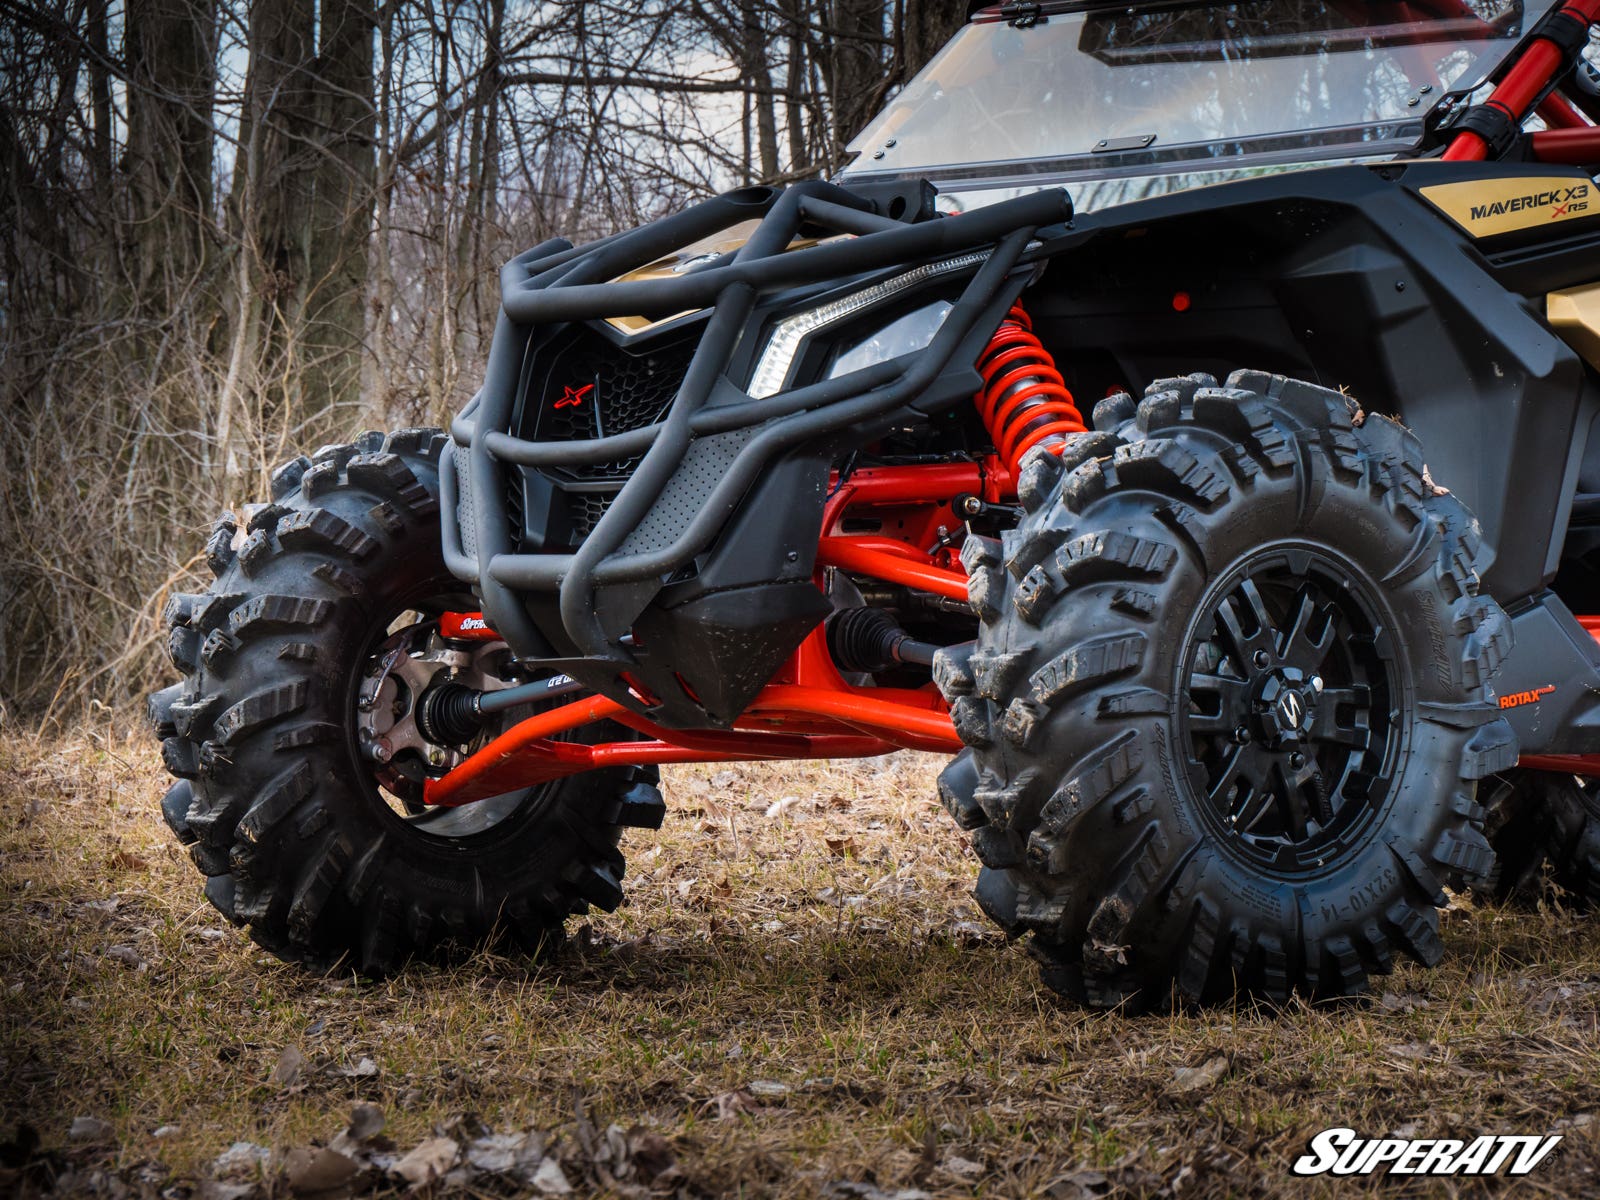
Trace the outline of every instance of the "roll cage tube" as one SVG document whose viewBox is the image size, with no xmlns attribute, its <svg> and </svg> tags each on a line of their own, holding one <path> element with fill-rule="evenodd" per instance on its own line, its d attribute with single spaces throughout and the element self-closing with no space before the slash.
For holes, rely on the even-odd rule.
<svg viewBox="0 0 1600 1200">
<path fill-rule="evenodd" d="M 445 559 L 453 574 L 478 585 L 486 617 L 524 659 L 550 658 L 554 652 L 521 604 L 516 589 L 557 593 L 563 630 L 582 655 L 626 665 L 634 660 L 627 648 L 607 638 L 593 607 L 597 587 L 656 578 L 684 564 L 709 544 L 761 468 L 783 450 L 887 414 L 915 399 L 937 377 L 1013 271 L 1023 265 L 1035 230 L 1071 219 L 1071 199 L 1055 188 L 959 216 L 908 224 L 879 214 L 870 198 L 830 184 L 809 181 L 783 189 L 747 189 L 719 196 L 658 222 L 577 249 L 557 240 L 518 256 L 502 272 L 502 312 L 492 344 L 483 387 L 450 427 L 458 452 L 442 462 Z M 760 299 L 791 287 L 831 282 L 889 268 L 905 268 L 980 248 L 992 248 L 925 351 L 756 401 L 726 375 L 726 366 Z M 613 316 L 664 316 L 709 307 L 707 326 L 664 421 L 630 433 L 576 442 L 540 443 L 508 435 L 518 395 L 520 367 L 531 338 L 556 325 Z M 614 461 L 644 450 L 643 459 L 578 550 L 570 555 L 513 553 L 505 467 Z M 672 544 L 647 553 L 619 554 L 625 538 L 660 497 L 693 438 L 748 429 L 753 434 Z M 742 249 L 676 279 L 606 283 L 683 245 L 755 216 L 762 222 Z M 468 472 L 475 554 L 468 554 L 458 534 L 456 501 L 462 467 Z M 854 236 L 783 254 L 803 224 Z"/>
<path fill-rule="evenodd" d="M 1589 27 L 1600 20 L 1600 0 L 1565 0 L 1542 17 L 1510 60 L 1489 98 L 1470 109 L 1451 127 L 1455 133 L 1443 156 L 1447 161 L 1481 161 L 1505 153 L 1523 124 L 1551 95 L 1562 77 L 1574 67 L 1588 42 Z"/>
</svg>

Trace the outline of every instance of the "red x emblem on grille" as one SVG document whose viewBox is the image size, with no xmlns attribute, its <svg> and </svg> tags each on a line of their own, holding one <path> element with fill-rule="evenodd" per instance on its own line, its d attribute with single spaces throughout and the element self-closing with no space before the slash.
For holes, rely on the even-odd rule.
<svg viewBox="0 0 1600 1200">
<path fill-rule="evenodd" d="M 575 389 L 570 386 L 565 387 L 562 396 L 553 403 L 552 407 L 558 409 L 577 406 L 583 403 L 588 394 L 594 390 L 595 385 L 592 383 L 580 389 Z"/>
</svg>

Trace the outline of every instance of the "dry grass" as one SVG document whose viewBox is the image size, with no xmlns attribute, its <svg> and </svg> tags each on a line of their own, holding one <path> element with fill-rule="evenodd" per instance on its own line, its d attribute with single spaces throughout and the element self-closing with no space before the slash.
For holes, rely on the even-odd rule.
<svg viewBox="0 0 1600 1200">
<path fill-rule="evenodd" d="M 543 1131 L 579 1192 L 604 1189 L 592 1164 L 594 1128 L 644 1126 L 664 1136 L 678 1168 L 661 1182 L 684 1195 L 805 1196 L 920 1190 L 933 1195 L 1317 1194 L 1361 1183 L 1294 1180 L 1287 1169 L 1313 1131 L 1340 1124 L 1377 1136 L 1411 1128 L 1421 1137 L 1566 1130 L 1564 1145 L 1525 1181 L 1377 1180 L 1365 1187 L 1404 1194 L 1518 1192 L 1594 1196 L 1600 1179 L 1600 923 L 1550 907 L 1536 915 L 1458 906 L 1444 916 L 1447 963 L 1433 972 L 1402 968 L 1372 1006 L 1128 1019 L 1073 1011 L 1043 992 L 1025 955 L 994 940 L 966 894 L 975 866 L 931 794 L 934 760 L 907 754 L 869 764 L 676 769 L 670 773 L 668 828 L 631 839 L 631 905 L 583 924 L 572 948 L 546 968 L 483 954 L 378 984 L 311 976 L 275 962 L 218 919 L 156 812 L 162 774 L 140 731 L 112 722 L 48 741 L 11 731 L 0 746 L 0 1135 L 26 1122 L 53 1154 L 27 1185 L 64 1170 L 73 1190 L 176 1196 L 207 1193 L 214 1159 L 237 1140 L 284 1150 L 329 1140 L 361 1100 L 381 1106 L 399 1151 L 445 1126 L 458 1137 L 486 1126 Z M 1220 1082 L 1180 1092 L 1174 1069 L 1220 1055 L 1231 1063 Z M 79 1115 L 111 1123 L 103 1147 L 67 1138 Z M 284 1049 L 294 1045 L 307 1062 L 289 1087 L 270 1081 Z M 365 1056 L 377 1073 L 345 1075 Z M 269 1167 L 264 1191 L 286 1190 Z"/>
</svg>

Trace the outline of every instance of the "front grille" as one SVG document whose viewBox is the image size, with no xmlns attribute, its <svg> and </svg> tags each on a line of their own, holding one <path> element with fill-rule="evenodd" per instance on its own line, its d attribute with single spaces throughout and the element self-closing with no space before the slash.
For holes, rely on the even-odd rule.
<svg viewBox="0 0 1600 1200">
<path fill-rule="evenodd" d="M 592 328 L 584 327 L 550 354 L 547 363 L 532 373 L 528 407 L 537 409 L 533 424 L 533 439 L 542 442 L 578 441 L 628 432 L 656 423 L 664 417 L 683 380 L 698 341 L 697 335 L 633 350 L 616 345 Z M 546 472 L 552 479 L 588 483 L 625 481 L 638 465 L 641 455 L 613 462 L 548 468 Z"/>
<path fill-rule="evenodd" d="M 514 435 L 543 443 L 580 442 L 644 428 L 663 420 L 679 389 L 698 344 L 700 329 L 674 332 L 640 346 L 621 346 L 592 326 L 573 326 L 563 335 L 534 351 L 524 372 L 524 391 Z M 556 486 L 559 501 L 554 512 L 534 519 L 536 527 L 523 536 L 525 510 L 521 472 L 508 473 L 508 508 L 518 549 L 540 547 L 548 551 L 574 547 L 588 537 L 641 460 L 641 455 L 604 463 L 541 466 L 537 472 Z"/>
<path fill-rule="evenodd" d="M 617 491 L 568 493 L 566 497 L 569 518 L 575 539 L 582 540 L 593 530 L 609 507 Z"/>
</svg>

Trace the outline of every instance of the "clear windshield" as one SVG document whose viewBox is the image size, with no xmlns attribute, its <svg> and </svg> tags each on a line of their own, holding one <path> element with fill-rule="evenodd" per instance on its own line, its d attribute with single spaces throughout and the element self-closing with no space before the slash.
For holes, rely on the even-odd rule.
<svg viewBox="0 0 1600 1200">
<path fill-rule="evenodd" d="M 1448 92 L 1471 89 L 1506 55 L 1549 0 L 1251 0 L 1238 3 L 1182 3 L 1083 11 L 1050 11 L 1032 25 L 987 13 L 965 28 L 850 146 L 859 155 L 844 174 L 917 173 L 936 179 L 1016 178 L 1037 173 L 1193 169 L 1220 158 L 1258 153 L 1280 161 L 1335 158 L 1361 149 L 1404 148 L 1421 135 L 1423 118 Z"/>
</svg>

